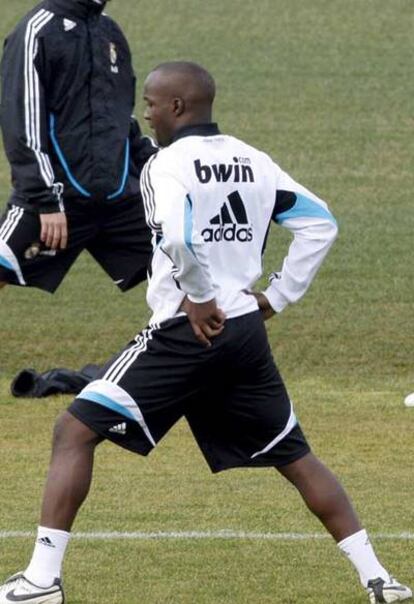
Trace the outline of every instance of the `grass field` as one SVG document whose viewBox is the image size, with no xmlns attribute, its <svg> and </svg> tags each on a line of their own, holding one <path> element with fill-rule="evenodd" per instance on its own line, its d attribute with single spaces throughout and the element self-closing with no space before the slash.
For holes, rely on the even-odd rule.
<svg viewBox="0 0 414 604">
<path fill-rule="evenodd" d="M 414 268 L 412 246 L 414 226 L 413 45 L 414 15 L 412 0 L 213 0 L 112 1 L 109 11 L 123 25 L 131 44 L 140 82 L 152 66 L 166 59 L 187 58 L 201 62 L 215 74 L 219 88 L 216 115 L 222 129 L 270 152 L 278 163 L 299 181 L 328 201 L 340 225 L 340 237 L 306 298 L 269 323 L 269 334 L 275 356 L 288 385 L 300 419 L 316 453 L 342 478 L 374 540 L 382 559 L 401 580 L 414 584 L 413 540 L 395 537 L 414 530 L 413 410 L 403 407 L 403 397 L 414 390 Z M 61 365 L 76 368 L 88 362 L 103 362 L 143 326 L 148 318 L 143 287 L 121 296 L 89 257 L 83 256 L 53 298 L 39 292 L 8 288 L 0 294 L 0 461 L 0 579 L 23 567 L 31 553 L 33 538 L 4 537 L 5 531 L 34 531 L 50 448 L 50 434 L 54 419 L 71 399 L 15 400 L 9 393 L 10 380 L 22 366 L 43 370 Z M 244 604 L 259 603 L 354 604 L 366 601 L 353 571 L 329 539 L 169 539 L 103 540 L 73 539 L 64 569 L 69 604 Z M 105 443 L 98 452 L 93 490 L 77 521 L 74 532 L 215 532 L 225 530 L 255 533 L 323 534 L 322 529 L 305 509 L 294 491 L 270 470 L 233 471 L 212 477 L 197 450 L 185 424 L 181 423 L 145 461 Z M 266 263 L 267 271 L 277 269 L 289 243 L 285 232 L 274 227 Z M 33 5 L 29 0 L 16 0 L 2 8 L 1 36 Z M 9 186 L 8 168 L 3 155 L 0 164 L 1 199 L 6 202 Z"/>
</svg>

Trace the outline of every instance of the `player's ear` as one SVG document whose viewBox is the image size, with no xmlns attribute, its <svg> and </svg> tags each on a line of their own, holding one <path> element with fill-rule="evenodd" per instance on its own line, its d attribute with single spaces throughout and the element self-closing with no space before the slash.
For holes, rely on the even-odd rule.
<svg viewBox="0 0 414 604">
<path fill-rule="evenodd" d="M 182 115 L 184 113 L 185 109 L 185 100 L 180 97 L 178 97 L 174 99 L 173 104 L 173 108 L 175 116 L 178 117 Z"/>
</svg>

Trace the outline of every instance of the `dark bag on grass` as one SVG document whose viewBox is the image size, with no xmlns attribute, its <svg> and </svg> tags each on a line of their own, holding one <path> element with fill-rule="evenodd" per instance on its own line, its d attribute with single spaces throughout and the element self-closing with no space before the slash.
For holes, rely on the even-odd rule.
<svg viewBox="0 0 414 604">
<path fill-rule="evenodd" d="M 15 377 L 11 385 L 11 393 L 16 397 L 21 397 L 40 398 L 55 394 L 77 394 L 91 381 L 96 377 L 100 368 L 98 365 L 88 364 L 79 371 L 76 371 L 63 368 L 56 368 L 40 374 L 33 369 L 24 369 Z"/>
</svg>

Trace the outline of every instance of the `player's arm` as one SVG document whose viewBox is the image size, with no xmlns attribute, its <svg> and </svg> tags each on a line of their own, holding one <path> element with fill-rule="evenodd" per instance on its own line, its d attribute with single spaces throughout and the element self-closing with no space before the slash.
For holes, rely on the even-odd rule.
<svg viewBox="0 0 414 604">
<path fill-rule="evenodd" d="M 276 202 L 272 218 L 277 224 L 286 228 L 294 235 L 281 270 L 271 274 L 269 287 L 260 294 L 258 301 L 263 313 L 267 313 L 267 318 L 275 312 L 280 313 L 288 304 L 297 302 L 308 289 L 337 235 L 338 230 L 336 222 L 326 203 L 290 178 L 285 172 L 279 170 Z"/>
<path fill-rule="evenodd" d="M 196 336 L 203 343 L 210 346 L 210 338 L 221 332 L 224 322 L 224 315 L 216 305 L 214 288 L 210 274 L 205 242 L 197 230 L 193 203 L 186 187 L 169 168 L 163 167 L 163 162 L 157 158 L 148 163 L 142 172 L 141 183 L 148 223 L 153 228 L 159 226 L 162 230 L 161 249 L 170 259 L 174 267 L 174 278 L 185 295 L 181 309 L 187 314 Z"/>
<path fill-rule="evenodd" d="M 43 50 L 42 41 L 38 36 L 41 24 L 46 28 L 49 16 L 45 14 L 43 21 L 39 21 L 37 29 L 31 29 L 30 21 L 15 31 L 5 43 L 1 71 L 1 124 L 5 151 L 11 167 L 12 183 L 17 195 L 32 206 L 40 214 L 41 230 L 41 240 L 49 247 L 54 249 L 66 247 L 67 238 L 67 224 L 62 200 L 63 184 L 56 182 L 49 155 L 48 113 L 46 107 L 45 92 L 43 84 Z"/>
<path fill-rule="evenodd" d="M 180 309 L 186 313 L 195 335 L 199 341 L 207 347 L 211 346 L 211 339 L 220 334 L 224 330 L 225 317 L 224 313 L 217 306 L 215 299 L 202 303 L 191 302 L 186 295 Z"/>
</svg>

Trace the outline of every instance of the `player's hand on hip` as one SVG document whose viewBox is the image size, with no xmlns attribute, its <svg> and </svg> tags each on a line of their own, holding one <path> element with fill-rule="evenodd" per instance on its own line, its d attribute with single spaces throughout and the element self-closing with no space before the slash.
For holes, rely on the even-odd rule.
<svg viewBox="0 0 414 604">
<path fill-rule="evenodd" d="M 180 309 L 186 313 L 195 335 L 199 342 L 208 347 L 211 347 L 211 339 L 217 336 L 223 331 L 226 318 L 222 310 L 218 308 L 214 299 L 204 303 L 197 303 L 191 302 L 186 296 L 180 308 Z"/>
<path fill-rule="evenodd" d="M 67 220 L 65 213 L 59 212 L 60 213 L 40 214 L 41 232 L 40 239 L 49 248 L 53 250 L 62 249 L 66 249 L 68 237 Z"/>
<path fill-rule="evenodd" d="M 271 306 L 268 299 L 262 292 L 257 292 L 244 290 L 246 294 L 251 295 L 255 297 L 258 303 L 259 309 L 261 311 L 263 319 L 266 321 L 272 317 L 276 314 L 274 310 Z"/>
</svg>

